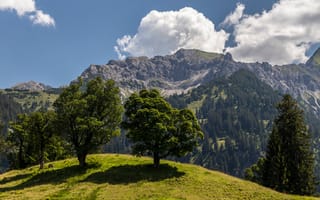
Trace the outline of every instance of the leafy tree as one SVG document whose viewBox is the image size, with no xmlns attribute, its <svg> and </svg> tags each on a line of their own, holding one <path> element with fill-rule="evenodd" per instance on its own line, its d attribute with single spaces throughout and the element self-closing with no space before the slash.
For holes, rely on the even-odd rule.
<svg viewBox="0 0 320 200">
<path fill-rule="evenodd" d="M 257 163 L 254 164 L 250 167 L 245 170 L 245 179 L 261 184 L 262 184 L 262 175 L 264 166 L 265 158 L 261 157 L 262 158 L 259 158 Z"/>
<path fill-rule="evenodd" d="M 119 126 L 123 109 L 119 94 L 119 89 L 112 80 L 103 81 L 100 77 L 87 82 L 89 83 L 85 86 L 80 78 L 77 83 L 72 84 L 65 88 L 54 104 L 58 119 L 59 129 L 70 143 L 72 144 L 77 155 L 80 167 L 86 165 L 86 155 L 101 145 L 110 141 L 111 137 L 119 133 Z"/>
<path fill-rule="evenodd" d="M 51 111 L 46 112 L 34 112 L 28 115 L 26 114 L 22 114 L 18 116 L 18 120 L 15 122 L 11 122 L 11 131 L 9 134 L 8 139 L 14 146 L 18 147 L 18 156 L 17 165 L 19 168 L 23 168 L 27 166 L 36 162 L 40 165 L 40 169 L 43 169 L 46 156 L 46 148 L 49 144 L 55 130 L 54 125 L 55 113 Z"/>
<path fill-rule="evenodd" d="M 289 95 L 285 95 L 277 107 L 279 114 L 274 123 L 267 147 L 266 157 L 264 164 L 262 179 L 263 184 L 282 192 L 306 195 L 314 193 L 315 189 L 314 162 L 314 156 L 311 147 L 310 135 L 307 130 L 307 127 L 304 121 L 303 112 L 298 106 L 296 101 Z"/>
<path fill-rule="evenodd" d="M 196 144 L 199 137 L 203 137 L 200 127 L 195 116 L 190 110 L 184 109 L 181 110 L 173 109 L 170 104 L 163 99 L 157 90 L 141 90 L 139 94 L 133 93 L 125 103 L 125 117 L 122 123 L 122 127 L 128 130 L 127 136 L 134 144 L 132 148 L 135 155 L 142 155 L 146 153 L 153 156 L 154 162 L 154 166 L 158 167 L 160 163 L 160 159 L 171 155 L 174 156 L 182 156 L 191 151 Z"/>
<path fill-rule="evenodd" d="M 45 153 L 46 147 L 50 142 L 55 130 L 54 123 L 55 117 L 55 112 L 49 111 L 47 112 L 35 112 L 30 114 L 29 119 L 29 134 L 33 135 L 35 146 L 40 167 L 40 169 L 43 169 L 44 165 L 45 157 Z"/>
<path fill-rule="evenodd" d="M 28 128 L 27 115 L 25 114 L 19 114 L 15 122 L 10 122 L 10 131 L 7 138 L 7 141 L 12 147 L 8 153 L 8 158 L 10 162 L 11 167 L 14 168 L 24 168 L 28 165 L 28 161 L 27 160 L 29 157 L 30 153 L 29 146 L 33 146 L 32 145 L 28 145 L 29 143 L 28 138 L 28 134 L 27 130 Z"/>
</svg>

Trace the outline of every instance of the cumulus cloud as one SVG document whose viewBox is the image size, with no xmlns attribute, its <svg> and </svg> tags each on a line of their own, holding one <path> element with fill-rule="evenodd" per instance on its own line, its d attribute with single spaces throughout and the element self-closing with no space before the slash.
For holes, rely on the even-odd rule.
<svg viewBox="0 0 320 200">
<path fill-rule="evenodd" d="M 240 3 L 238 3 L 236 8 L 235 11 L 228 15 L 222 23 L 223 26 L 229 26 L 233 25 L 238 24 L 240 19 L 243 17 L 243 13 L 245 9 L 245 5 Z"/>
<path fill-rule="evenodd" d="M 234 30 L 233 35 L 237 46 L 226 48 L 236 60 L 248 62 L 263 61 L 269 62 L 273 64 L 281 64 L 305 62 L 308 58 L 305 54 L 312 45 L 320 42 L 320 0 L 281 0 L 274 4 L 271 10 L 252 15 L 235 14 L 243 12 L 238 6 L 234 13 L 228 16 L 225 20 L 225 24 L 234 24 Z"/>
<path fill-rule="evenodd" d="M 40 10 L 37 10 L 34 15 L 32 15 L 29 17 L 34 24 L 37 24 L 45 26 L 55 26 L 55 22 L 53 18 L 49 15 L 44 13 Z"/>
<path fill-rule="evenodd" d="M 55 22 L 53 18 L 51 16 L 36 8 L 35 0 L 0 0 L 0 11 L 2 10 L 6 11 L 7 10 L 15 11 L 18 15 L 19 16 L 26 16 L 35 24 L 37 24 L 45 26 L 55 26 Z"/>
<path fill-rule="evenodd" d="M 223 52 L 227 40 L 229 35 L 224 30 L 217 31 L 213 23 L 201 13 L 194 9 L 186 6 L 178 11 L 168 11 L 162 12 L 153 10 L 144 17 L 141 21 L 137 32 L 134 36 L 126 35 L 117 40 L 117 46 L 114 47 L 119 56 L 120 59 L 125 58 L 125 55 L 138 56 L 142 56 L 140 55 L 151 57 L 157 55 L 164 55 L 173 53 L 182 48 L 190 49 L 194 48 L 210 52 Z"/>
</svg>

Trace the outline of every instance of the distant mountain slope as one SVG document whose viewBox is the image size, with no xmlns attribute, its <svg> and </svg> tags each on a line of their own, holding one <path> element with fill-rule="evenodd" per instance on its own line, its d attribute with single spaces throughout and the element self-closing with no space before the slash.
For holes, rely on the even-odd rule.
<svg viewBox="0 0 320 200">
<path fill-rule="evenodd" d="M 280 101 L 281 97 L 280 93 L 275 91 L 268 85 L 257 78 L 252 72 L 242 69 L 232 74 L 231 76 L 218 78 L 191 91 L 185 94 L 169 96 L 168 100 L 173 106 L 181 108 L 186 107 L 194 110 L 201 124 L 205 134 L 205 139 L 194 153 L 182 161 L 191 162 L 213 169 L 217 169 L 236 176 L 243 176 L 243 170 L 254 163 L 265 149 L 268 135 L 271 130 L 273 120 L 277 112 L 275 107 L 276 103 Z"/>
<path fill-rule="evenodd" d="M 21 83 L 17 84 L 10 89 L 16 90 L 29 91 L 42 91 L 51 89 L 53 87 L 43 84 L 44 83 L 40 83 L 33 81 L 28 81 L 30 82 Z"/>
<path fill-rule="evenodd" d="M 86 80 L 99 76 L 108 79 L 114 79 L 119 85 L 124 95 L 128 95 L 133 92 L 145 88 L 154 88 L 154 87 L 162 89 L 165 94 L 169 94 L 180 93 L 210 80 L 211 78 L 209 74 L 211 64 L 223 60 L 225 56 L 219 54 L 203 52 L 198 50 L 186 50 L 182 49 L 173 55 L 165 56 L 159 56 L 149 59 L 146 57 L 133 57 L 120 61 L 111 60 L 107 65 L 92 65 L 81 74 L 81 77 Z"/>
<path fill-rule="evenodd" d="M 9 121 L 13 121 L 19 113 L 23 112 L 21 107 L 18 103 L 13 100 L 13 98 L 4 94 L 0 91 L 0 121 L 4 126 L 2 130 L 0 130 L 0 137 L 4 136 L 7 134 L 7 130 Z M 1 173 L 8 168 L 8 163 L 6 157 L 3 152 L 0 151 L 0 173 Z M 1 146 L 0 148 L 1 150 Z"/>
<path fill-rule="evenodd" d="M 307 62 L 307 65 L 311 66 L 320 67 L 320 47 L 310 58 Z"/>
<path fill-rule="evenodd" d="M 28 169 L 11 171 L 4 174 L 0 174 L 0 198 L 4 200 L 9 199 L 29 199 L 33 200 L 40 199 L 115 199 L 120 200 L 133 199 L 163 199 L 178 200 L 182 199 L 195 200 L 201 199 L 201 200 L 224 199 L 228 200 L 239 199 L 268 199 L 272 200 L 307 199 L 318 199 L 316 198 L 288 195 L 279 193 L 250 182 L 239 179 L 214 171 L 207 170 L 198 166 L 183 164 L 167 161 L 163 161 L 159 169 L 152 168 L 152 159 L 143 157 L 139 158 L 126 155 L 105 155 L 91 155 L 88 157 L 89 165 L 86 169 L 80 169 L 75 158 L 52 163 L 54 167 L 39 171 L 38 166 Z"/>
<path fill-rule="evenodd" d="M 42 110 L 50 109 L 53 103 L 57 98 L 61 91 L 61 89 L 50 88 L 49 90 L 43 90 L 45 91 L 39 90 L 40 91 L 30 90 L 22 90 L 6 89 L 2 91 L 2 93 L 8 96 L 14 101 L 20 105 L 22 109 L 21 113 L 27 113 Z"/>
<path fill-rule="evenodd" d="M 22 107 L 11 97 L 7 95 L 0 91 L 0 120 L 5 126 L 1 133 L 4 134 L 6 133 L 6 129 L 9 121 L 13 120 L 16 118 L 17 114 L 22 113 L 23 111 Z"/>
<path fill-rule="evenodd" d="M 316 51 L 307 64 L 295 64 L 280 66 L 272 66 L 267 63 L 247 63 L 235 62 L 230 54 L 225 55 L 205 52 L 197 50 L 189 50 L 181 49 L 172 55 L 164 56 L 157 56 L 150 59 L 146 57 L 128 58 L 125 60 L 119 61 L 111 60 L 107 65 L 92 65 L 80 75 L 85 80 L 98 76 L 108 79 L 114 79 L 119 85 L 124 96 L 127 96 L 133 92 L 143 88 L 159 88 L 166 95 L 185 92 L 200 85 L 204 84 L 219 77 L 229 76 L 240 69 L 246 69 L 253 72 L 259 79 L 282 93 L 289 93 L 299 100 L 304 109 L 308 112 L 314 112 L 320 119 L 320 68 L 316 67 L 313 63 L 317 63 L 320 57 L 320 50 Z"/>
</svg>

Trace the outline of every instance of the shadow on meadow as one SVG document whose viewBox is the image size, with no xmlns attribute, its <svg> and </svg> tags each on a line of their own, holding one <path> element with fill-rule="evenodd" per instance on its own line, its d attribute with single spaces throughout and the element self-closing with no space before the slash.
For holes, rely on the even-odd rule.
<svg viewBox="0 0 320 200">
<path fill-rule="evenodd" d="M 9 183 L 10 182 L 18 181 L 18 180 L 27 178 L 32 176 L 32 173 L 28 173 L 30 174 L 22 174 L 10 177 L 6 177 L 1 180 L 0 181 L 0 185 Z"/>
<path fill-rule="evenodd" d="M 61 168 L 63 169 L 54 169 L 46 171 L 40 171 L 36 174 L 34 176 L 31 172 L 31 174 L 22 175 L 18 175 L 8 178 L 4 179 L 0 181 L 0 184 L 4 184 L 22 179 L 30 178 L 19 184 L 14 186 L 8 187 L 0 187 L 0 192 L 4 192 L 13 190 L 17 190 L 44 184 L 57 184 L 65 182 L 67 179 L 76 176 L 83 174 L 89 169 L 95 168 L 99 168 L 100 166 L 99 164 L 95 163 L 91 164 L 87 164 L 89 165 L 84 168 L 82 168 L 77 165 Z"/>
<path fill-rule="evenodd" d="M 135 183 L 141 181 L 159 181 L 170 178 L 177 178 L 186 174 L 183 172 L 179 172 L 178 169 L 167 164 L 161 164 L 158 168 L 154 168 L 153 165 L 147 164 L 142 165 L 127 165 L 115 166 L 110 168 L 103 172 L 99 172 L 91 174 L 83 181 L 86 182 L 91 182 L 99 184 L 101 183 L 118 184 L 126 184 Z"/>
</svg>

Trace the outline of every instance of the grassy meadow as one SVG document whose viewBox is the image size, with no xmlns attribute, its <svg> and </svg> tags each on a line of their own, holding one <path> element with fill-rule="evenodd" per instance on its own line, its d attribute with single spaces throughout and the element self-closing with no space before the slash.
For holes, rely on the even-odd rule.
<svg viewBox="0 0 320 200">
<path fill-rule="evenodd" d="M 108 154 L 97 154 L 91 155 L 87 158 L 88 166 L 84 169 L 78 167 L 78 163 L 76 158 L 52 162 L 53 167 L 48 169 L 48 162 L 45 169 L 41 170 L 36 166 L 22 170 L 13 170 L 0 175 L 0 199 L 4 200 L 9 199 L 15 200 L 22 199 L 95 199 L 117 200 L 122 199 L 128 200 L 132 199 L 177 200 L 201 200 L 254 199 L 317 199 L 315 198 L 289 195 L 279 193 L 250 182 L 235 178 L 219 172 L 208 170 L 198 166 L 187 164 L 183 164 L 170 161 L 162 161 L 160 168 L 156 169 L 152 167 L 152 159 L 144 157 L 139 158 L 128 155 Z"/>
</svg>

